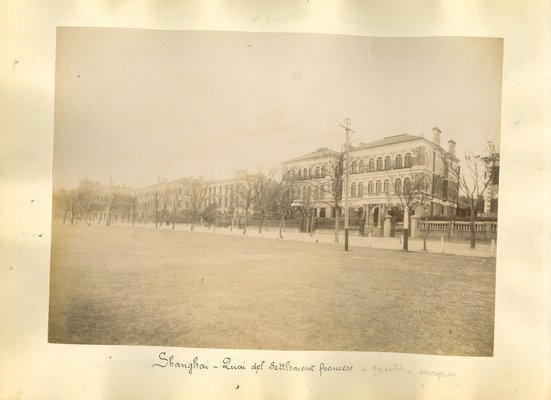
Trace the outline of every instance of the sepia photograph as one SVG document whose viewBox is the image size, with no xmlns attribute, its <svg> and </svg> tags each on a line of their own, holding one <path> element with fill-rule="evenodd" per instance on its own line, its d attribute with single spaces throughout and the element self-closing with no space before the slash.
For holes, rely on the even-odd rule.
<svg viewBox="0 0 551 400">
<path fill-rule="evenodd" d="M 498 223 L 503 40 L 498 38 L 462 37 L 369 37 L 325 34 L 194 31 L 58 27 L 56 43 L 52 221 L 48 331 L 48 343 L 271 350 L 387 352 L 453 356 L 493 357 Z"/>
</svg>

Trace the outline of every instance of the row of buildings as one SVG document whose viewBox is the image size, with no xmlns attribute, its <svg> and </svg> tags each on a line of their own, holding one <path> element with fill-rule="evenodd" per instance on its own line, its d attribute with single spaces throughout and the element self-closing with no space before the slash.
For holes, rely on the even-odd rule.
<svg viewBox="0 0 551 400">
<path fill-rule="evenodd" d="M 440 129 L 434 127 L 429 139 L 423 136 L 401 134 L 349 147 L 349 185 L 348 189 L 350 214 L 353 218 L 361 220 L 375 233 L 382 228 L 383 217 L 389 215 L 397 221 L 401 220 L 404 207 L 409 205 L 407 195 L 413 185 L 423 182 L 427 196 L 426 202 L 416 203 L 411 211 L 419 216 L 448 216 L 457 214 L 459 202 L 459 160 L 456 155 L 456 144 L 452 139 L 442 144 Z M 284 161 L 280 165 L 280 171 L 293 186 L 296 193 L 292 206 L 311 208 L 315 217 L 322 218 L 335 217 L 338 208 L 342 208 L 342 199 L 335 195 L 336 175 L 343 167 L 343 153 L 326 148 L 320 148 L 312 152 Z M 196 202 L 200 200 L 204 208 L 208 207 L 222 214 L 236 216 L 242 211 L 243 205 L 239 200 L 246 180 L 250 175 L 244 171 L 240 171 L 228 179 L 207 182 L 203 177 L 183 178 L 170 182 L 160 179 L 156 184 L 137 189 L 138 202 L 142 210 L 154 210 L 152 203 L 158 201 L 160 194 L 165 198 L 164 208 L 171 207 L 170 201 L 180 209 L 187 210 L 196 208 Z M 198 193 L 193 193 L 193 182 L 206 182 L 207 188 L 198 200 Z M 494 188 L 490 193 L 498 193 Z M 342 194 L 345 188 L 339 188 Z"/>
</svg>

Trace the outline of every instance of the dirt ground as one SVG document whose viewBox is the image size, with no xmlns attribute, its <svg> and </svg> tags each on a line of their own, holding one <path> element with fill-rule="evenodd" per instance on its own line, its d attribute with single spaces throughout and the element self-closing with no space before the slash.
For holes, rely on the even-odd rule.
<svg viewBox="0 0 551 400">
<path fill-rule="evenodd" d="M 366 351 L 482 356 L 491 356 L 493 352 L 495 281 L 495 259 L 406 252 L 355 247 L 349 253 L 332 244 L 310 243 L 150 228 L 111 226 L 53 226 L 52 258 L 50 290 L 49 342 L 69 343 L 295 350 Z"/>
</svg>

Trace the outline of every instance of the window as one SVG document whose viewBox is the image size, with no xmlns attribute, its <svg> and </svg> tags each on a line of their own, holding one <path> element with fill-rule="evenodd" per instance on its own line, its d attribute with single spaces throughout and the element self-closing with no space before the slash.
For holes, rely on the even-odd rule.
<svg viewBox="0 0 551 400">
<path fill-rule="evenodd" d="M 359 165 L 359 172 L 361 173 L 365 172 L 365 164 L 364 160 L 360 160 Z"/>
<path fill-rule="evenodd" d="M 321 185 L 320 192 L 320 197 L 322 200 L 325 196 L 325 190 L 324 185 Z"/>
<path fill-rule="evenodd" d="M 382 170 L 383 168 L 383 161 L 382 157 L 378 157 L 380 158 L 377 158 L 377 163 L 376 161 L 377 166 L 377 170 Z"/>
<path fill-rule="evenodd" d="M 351 188 L 351 196 L 354 197 L 356 196 L 356 184 L 354 183 L 352 183 Z"/>
<path fill-rule="evenodd" d="M 320 193 L 319 187 L 316 186 L 314 190 L 314 193 L 315 199 L 319 199 Z"/>
<path fill-rule="evenodd" d="M 368 168 L 369 171 L 373 171 L 374 169 L 374 159 L 370 159 L 369 161 Z"/>
<path fill-rule="evenodd" d="M 399 153 L 397 156 L 396 154 L 395 164 L 395 168 L 402 168 L 402 157 Z"/>
<path fill-rule="evenodd" d="M 409 194 L 411 189 L 411 182 L 410 178 L 405 178 L 404 181 L 404 193 Z"/>
<path fill-rule="evenodd" d="M 363 184 L 361 181 L 358 185 L 358 196 L 361 197 L 363 196 Z"/>
<path fill-rule="evenodd" d="M 305 167 L 303 170 L 303 179 L 307 179 L 307 170 Z"/>
<path fill-rule="evenodd" d="M 324 166 L 322 166 L 321 173 L 322 177 L 325 177 L 326 175 L 326 167 Z"/>
<path fill-rule="evenodd" d="M 368 195 L 372 195 L 373 193 L 373 182 L 370 181 L 368 184 Z"/>
<path fill-rule="evenodd" d="M 319 178 L 320 176 L 320 168 L 318 167 L 316 167 L 315 174 L 316 178 Z"/>
<path fill-rule="evenodd" d="M 375 192 L 376 194 L 380 194 L 381 190 L 381 182 L 379 179 L 377 182 L 376 180 L 375 188 Z"/>
<path fill-rule="evenodd" d="M 408 168 L 412 166 L 412 155 L 410 153 L 406 153 L 404 161 L 405 161 L 405 167 Z"/>
<path fill-rule="evenodd" d="M 395 193 L 397 194 L 401 194 L 402 188 L 401 181 L 399 178 L 395 180 Z"/>
<path fill-rule="evenodd" d="M 297 189 L 297 197 L 300 197 L 298 198 L 302 197 L 302 189 L 303 188 L 299 187 Z"/>
<path fill-rule="evenodd" d="M 388 179 L 384 181 L 384 189 L 383 187 L 384 193 L 388 194 L 390 191 L 390 182 Z"/>
<path fill-rule="evenodd" d="M 351 173 L 353 174 L 357 172 L 356 170 L 357 166 L 357 164 L 355 161 L 351 163 Z"/>
<path fill-rule="evenodd" d="M 299 169 L 298 172 L 298 179 L 302 179 L 302 170 Z"/>
<path fill-rule="evenodd" d="M 312 178 L 312 168 L 309 168 L 308 171 L 308 178 Z"/>
<path fill-rule="evenodd" d="M 384 162 L 384 169 L 387 170 L 391 169 L 391 160 L 390 156 L 386 156 Z"/>
</svg>

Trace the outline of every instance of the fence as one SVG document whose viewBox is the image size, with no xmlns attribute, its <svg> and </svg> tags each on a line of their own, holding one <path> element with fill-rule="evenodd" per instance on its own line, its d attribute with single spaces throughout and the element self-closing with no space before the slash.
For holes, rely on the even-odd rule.
<svg viewBox="0 0 551 400">
<path fill-rule="evenodd" d="M 443 236 L 447 236 L 450 239 L 466 240 L 470 238 L 471 230 L 471 223 L 463 221 L 427 221 L 419 220 L 419 221 L 412 222 L 412 236 L 426 237 L 433 239 L 437 239 Z M 497 238 L 497 222 L 487 221 L 475 221 L 474 225 L 475 237 L 478 240 L 489 240 Z"/>
</svg>

